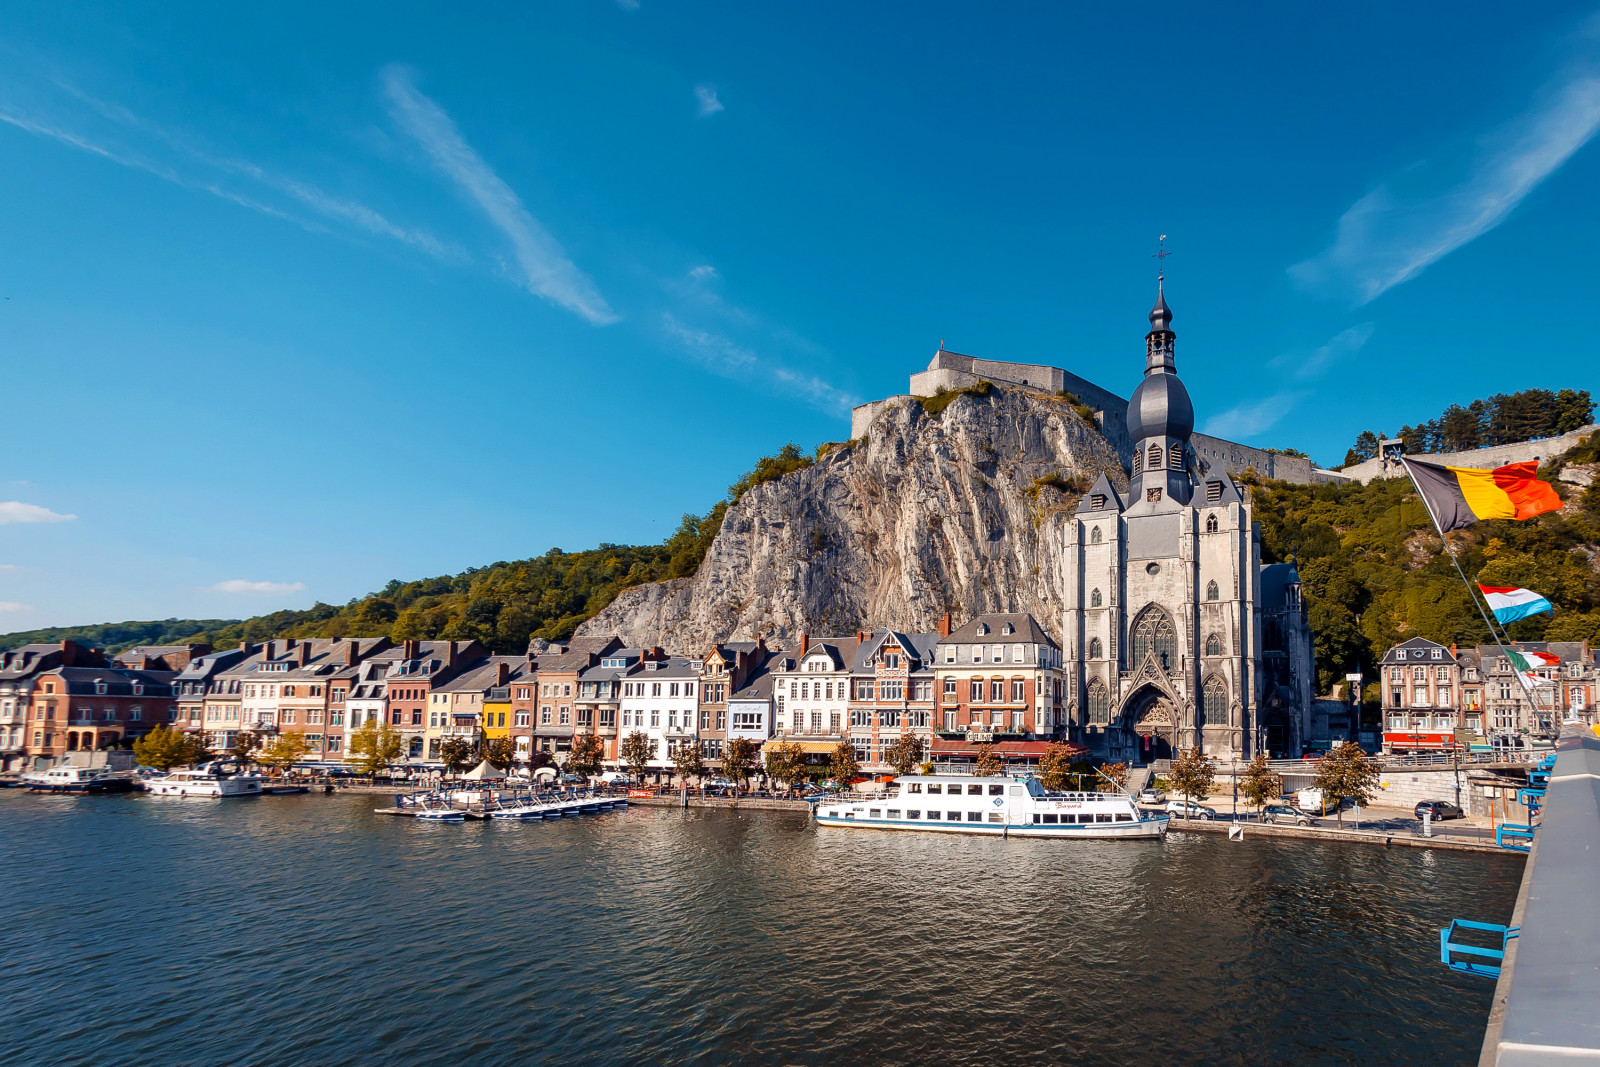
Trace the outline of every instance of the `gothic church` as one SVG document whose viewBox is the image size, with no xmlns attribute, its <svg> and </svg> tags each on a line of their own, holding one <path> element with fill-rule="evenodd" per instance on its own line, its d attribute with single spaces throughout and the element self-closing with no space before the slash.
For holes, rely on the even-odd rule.
<svg viewBox="0 0 1600 1067">
<path fill-rule="evenodd" d="M 1068 533 L 1065 638 L 1072 733 L 1098 756 L 1144 764 L 1196 746 L 1215 759 L 1249 758 L 1258 753 L 1297 756 L 1307 735 L 1315 675 L 1312 641 L 1294 564 L 1261 565 L 1260 536 L 1250 499 L 1220 466 L 1210 466 L 1190 447 L 1195 417 L 1190 397 L 1176 373 L 1171 317 L 1161 280 L 1151 314 L 1144 376 L 1127 405 L 1127 429 L 1133 444 L 1129 491 L 1125 500 L 1103 474 L 1081 501 Z"/>
</svg>

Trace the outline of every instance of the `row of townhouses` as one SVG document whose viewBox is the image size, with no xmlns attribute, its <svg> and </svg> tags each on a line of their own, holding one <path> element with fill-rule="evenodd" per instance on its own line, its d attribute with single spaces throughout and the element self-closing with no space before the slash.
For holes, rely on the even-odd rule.
<svg viewBox="0 0 1600 1067">
<path fill-rule="evenodd" d="M 303 737 L 307 764 L 337 765 L 348 758 L 351 734 L 371 719 L 385 722 L 403 735 L 402 763 L 436 767 L 446 739 L 509 740 L 518 761 L 543 753 L 559 761 L 579 733 L 601 738 L 607 766 L 618 766 L 622 741 L 636 732 L 649 739 L 652 772 L 666 774 L 679 747 L 693 744 L 715 766 L 730 738 L 793 742 L 821 756 L 848 742 L 868 769 L 884 768 L 888 749 L 908 730 L 929 740 L 941 758 L 971 758 L 978 743 L 995 742 L 1013 759 L 1035 758 L 1049 740 L 1076 739 L 1088 727 L 1068 715 L 1061 648 L 1030 614 L 991 614 L 954 629 L 947 615 L 937 633 L 859 632 L 844 636 L 801 636 L 791 649 L 769 647 L 765 641 L 719 643 L 697 656 L 670 656 L 659 648 L 628 648 L 615 638 L 578 638 L 561 645 L 535 640 L 524 656 L 494 655 L 475 642 L 363 638 L 276 640 L 217 652 L 204 646 L 141 647 L 111 658 L 68 642 L 0 652 L 0 770 L 43 765 L 124 746 L 161 723 L 204 734 L 212 749 L 229 749 L 243 730 L 268 738 L 291 731 Z"/>
<path fill-rule="evenodd" d="M 1560 660 L 1555 664 L 1536 664 L 1533 671 L 1539 682 L 1525 687 L 1508 657 L 1495 644 L 1464 648 L 1416 638 L 1391 647 L 1381 660 L 1383 744 L 1386 751 L 1441 750 L 1458 741 L 1458 731 L 1485 740 L 1551 731 L 1566 723 L 1594 724 L 1596 699 L 1600 692 L 1600 654 L 1586 642 L 1518 642 L 1514 647 L 1521 652 L 1540 652 Z"/>
</svg>

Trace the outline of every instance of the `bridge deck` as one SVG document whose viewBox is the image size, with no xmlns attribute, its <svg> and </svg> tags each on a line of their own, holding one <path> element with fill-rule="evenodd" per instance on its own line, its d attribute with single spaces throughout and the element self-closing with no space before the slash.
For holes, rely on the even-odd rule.
<svg viewBox="0 0 1600 1067">
<path fill-rule="evenodd" d="M 1544 801 L 1541 824 L 1527 867 L 1512 924 L 1521 926 L 1520 934 L 1508 944 L 1479 1066 L 1509 1067 L 1600 1062 L 1600 907 L 1596 907 L 1595 890 L 1600 869 L 1600 739 L 1587 734 L 1563 738 Z"/>
</svg>

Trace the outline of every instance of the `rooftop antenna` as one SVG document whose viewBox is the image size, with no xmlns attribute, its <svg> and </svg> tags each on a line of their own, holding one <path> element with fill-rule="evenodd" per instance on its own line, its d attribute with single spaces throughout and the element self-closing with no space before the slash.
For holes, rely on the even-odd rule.
<svg viewBox="0 0 1600 1067">
<path fill-rule="evenodd" d="M 1164 259 L 1172 253 L 1165 250 L 1164 243 L 1167 235 L 1161 234 L 1158 239 L 1158 252 L 1151 257 L 1158 259 L 1158 281 L 1164 280 Z"/>
</svg>

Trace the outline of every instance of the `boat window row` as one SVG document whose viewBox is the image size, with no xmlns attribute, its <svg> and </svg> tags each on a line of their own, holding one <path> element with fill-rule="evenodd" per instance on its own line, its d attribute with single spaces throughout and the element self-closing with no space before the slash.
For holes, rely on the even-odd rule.
<svg viewBox="0 0 1600 1067">
<path fill-rule="evenodd" d="M 1134 815 L 1127 813 L 1100 813 L 1096 814 L 1086 813 L 1077 814 L 1035 813 L 1032 821 L 1037 824 L 1078 824 L 1124 822 L 1134 822 Z"/>
<path fill-rule="evenodd" d="M 986 821 L 990 823 L 1004 823 L 1004 815 L 1000 812 L 969 811 L 964 813 L 957 811 L 942 812 L 937 810 L 904 809 L 904 819 L 909 820 L 941 821 L 958 822 L 965 821 L 971 823 L 978 823 Z M 884 809 L 873 808 L 868 810 L 868 818 L 885 818 Z M 887 819 L 902 819 L 902 809 L 887 809 Z M 847 813 L 846 818 L 854 817 Z"/>
<path fill-rule="evenodd" d="M 940 783 L 927 783 L 911 782 L 905 784 L 905 792 L 909 794 L 917 794 L 925 792 L 936 795 L 946 790 L 946 786 Z M 989 783 L 987 787 L 987 795 L 996 796 L 1005 795 L 1006 787 L 1004 783 Z M 967 795 L 985 795 L 985 785 L 981 783 L 968 783 L 965 790 Z M 948 795 L 962 795 L 963 783 L 949 783 L 947 789 Z M 1021 795 L 1022 787 L 1014 787 L 1014 795 Z"/>
</svg>

